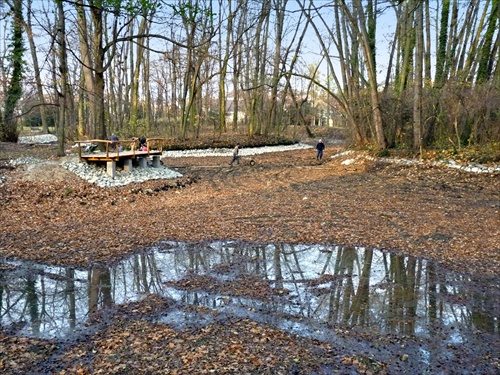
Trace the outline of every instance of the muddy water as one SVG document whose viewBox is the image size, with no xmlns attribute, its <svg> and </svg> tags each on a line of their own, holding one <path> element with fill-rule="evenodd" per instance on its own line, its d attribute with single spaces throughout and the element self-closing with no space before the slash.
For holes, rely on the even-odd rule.
<svg viewBox="0 0 500 375">
<path fill-rule="evenodd" d="M 2 329 L 28 336 L 62 338 L 79 331 L 91 312 L 111 306 L 139 300 L 152 293 L 175 300 L 175 308 L 160 314 L 159 320 L 178 326 L 207 324 L 212 318 L 182 308 L 191 305 L 202 305 L 225 314 L 254 319 L 294 333 L 327 341 L 336 341 L 334 332 L 357 330 L 380 334 L 412 335 L 426 339 L 438 335 L 443 346 L 469 342 L 478 345 L 477 332 L 496 338 L 500 333 L 500 280 L 478 280 L 465 275 L 451 273 L 428 261 L 360 247 L 273 244 L 261 245 L 234 242 L 190 243 L 166 242 L 149 251 L 134 255 L 110 267 L 87 269 L 57 267 L 4 260 L 0 266 L 0 321 Z M 272 292 L 264 298 L 258 295 L 213 288 L 213 283 L 198 284 L 193 288 L 180 288 L 176 282 L 201 276 L 225 286 L 235 282 L 251 291 L 253 283 L 245 284 L 245 280 L 264 280 Z"/>
</svg>

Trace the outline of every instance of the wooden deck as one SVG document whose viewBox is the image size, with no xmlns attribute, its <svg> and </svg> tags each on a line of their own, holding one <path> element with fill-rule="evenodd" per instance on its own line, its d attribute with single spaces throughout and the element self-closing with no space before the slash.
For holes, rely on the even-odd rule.
<svg viewBox="0 0 500 375">
<path fill-rule="evenodd" d="M 123 171 L 130 171 L 134 168 L 133 164 L 137 164 L 138 169 L 147 167 L 147 163 L 148 157 L 152 156 L 152 167 L 160 167 L 161 163 L 160 158 L 163 152 L 162 147 L 164 138 L 150 138 L 146 139 L 146 150 L 138 150 L 138 138 L 130 140 L 114 141 L 94 139 L 94 140 L 77 141 L 78 147 L 79 159 L 88 162 L 106 162 L 106 168 L 108 176 L 115 178 L 116 174 L 116 162 L 123 161 Z M 95 145 L 98 149 L 106 151 L 86 151 L 86 145 Z"/>
<path fill-rule="evenodd" d="M 142 151 L 137 149 L 139 140 L 135 139 L 115 142 L 104 140 L 95 139 L 75 142 L 78 146 L 79 158 L 87 162 L 107 162 L 141 158 L 152 156 L 161 156 L 163 151 L 161 145 L 162 138 L 156 138 L 146 139 L 147 151 Z M 101 148 L 105 148 L 105 151 L 98 151 L 86 152 L 85 147 L 89 144 L 94 144 Z M 125 149 L 122 151 L 118 151 L 121 145 Z M 152 148 L 159 144 L 158 150 Z"/>
</svg>

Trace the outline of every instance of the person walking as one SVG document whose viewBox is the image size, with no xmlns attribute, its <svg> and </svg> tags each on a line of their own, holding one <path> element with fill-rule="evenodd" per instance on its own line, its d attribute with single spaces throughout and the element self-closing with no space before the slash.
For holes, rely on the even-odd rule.
<svg viewBox="0 0 500 375">
<path fill-rule="evenodd" d="M 233 157 L 230 163 L 229 164 L 231 165 L 236 161 L 238 165 L 240 163 L 239 158 L 239 153 L 240 145 L 241 144 L 237 143 L 233 150 Z"/>
<path fill-rule="evenodd" d="M 323 150 L 325 149 L 325 145 L 322 140 L 323 139 L 319 139 L 319 140 L 316 146 L 317 154 L 317 160 L 321 160 L 323 155 Z"/>
</svg>

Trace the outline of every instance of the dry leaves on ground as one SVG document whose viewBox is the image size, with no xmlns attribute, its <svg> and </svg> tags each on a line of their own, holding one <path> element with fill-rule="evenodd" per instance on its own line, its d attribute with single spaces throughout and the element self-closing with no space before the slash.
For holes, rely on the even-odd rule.
<svg viewBox="0 0 500 375">
<path fill-rule="evenodd" d="M 341 164 L 345 158 L 329 158 L 336 150 L 328 147 L 324 161 L 317 162 L 312 151 L 297 151 L 256 156 L 256 165 L 228 166 L 226 158 L 189 158 L 164 160 L 166 165 L 179 170 L 185 177 L 175 181 L 154 181 L 112 189 L 99 188 L 76 178 L 51 181 L 23 178 L 24 170 L 2 170 L 8 180 L 0 188 L 0 208 L 2 212 L 2 232 L 0 236 L 0 256 L 31 260 L 44 263 L 83 266 L 99 262 L 111 262 L 163 240 L 197 241 L 219 239 L 236 239 L 262 243 L 276 242 L 361 245 L 381 248 L 434 260 L 453 269 L 474 274 L 496 277 L 500 274 L 500 176 L 496 174 L 470 174 L 438 167 L 390 165 L 360 158 L 350 165 Z M 320 342 L 295 336 L 269 326 L 246 319 L 229 319 L 212 311 L 202 311 L 214 316 L 212 323 L 178 331 L 158 320 L 158 315 L 170 308 L 168 301 L 151 296 L 145 301 L 120 307 L 94 316 L 91 324 L 100 328 L 75 342 L 60 342 L 18 338 L 3 332 L 0 338 L 0 367 L 5 373 L 20 374 L 29 371 L 64 374 L 163 373 L 179 374 L 198 373 L 249 373 L 290 374 L 329 373 L 338 369 L 342 373 L 386 373 L 387 363 Z M 189 288 L 211 285 L 216 292 L 260 298 L 271 293 L 263 280 L 248 280 L 225 284 L 193 277 L 178 282 L 176 287 Z M 408 345 L 412 338 L 366 338 L 371 345 Z M 418 343 L 413 342 L 413 349 L 418 351 Z"/>
</svg>

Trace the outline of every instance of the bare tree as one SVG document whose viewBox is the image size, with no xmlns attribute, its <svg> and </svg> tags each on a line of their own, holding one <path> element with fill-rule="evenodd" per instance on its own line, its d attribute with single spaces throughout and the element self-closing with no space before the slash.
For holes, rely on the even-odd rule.
<svg viewBox="0 0 500 375">
<path fill-rule="evenodd" d="M 249 64 L 252 70 L 251 77 L 249 83 L 250 98 L 249 115 L 249 134 L 252 135 L 261 133 L 262 118 L 265 93 L 264 80 L 266 70 L 267 48 L 267 40 L 270 12 L 270 0 L 263 0 L 258 16 L 254 37 L 252 41 L 252 48 L 248 50 L 247 61 L 253 61 L 253 64 Z M 254 54 L 249 54 L 251 50 Z"/>
<path fill-rule="evenodd" d="M 381 150 L 399 143 L 417 149 L 433 143 L 477 142 L 494 137 L 496 105 L 500 41 L 498 29 L 499 0 L 444 1 L 416 0 L 399 1 L 341 0 L 318 2 L 307 0 L 286 1 L 266 0 L 192 0 L 162 3 L 156 0 L 126 2 L 85 0 L 78 3 L 64 1 L 68 33 L 66 39 L 70 71 L 66 76 L 69 89 L 65 95 L 66 125 L 72 126 L 75 113 L 71 107 L 78 102 L 78 125 L 76 134 L 104 138 L 112 130 L 128 135 L 153 131 L 183 138 L 198 134 L 209 126 L 216 132 L 226 132 L 228 107 L 232 104 L 232 130 L 249 134 L 281 133 L 291 123 L 304 124 L 309 135 L 314 134 L 314 126 L 321 114 L 334 109 L 342 125 L 347 124 L 355 144 L 370 145 Z M 52 87 L 62 94 L 59 69 L 61 57 L 58 49 L 33 51 L 38 47 L 36 32 L 31 31 L 29 18 L 26 27 L 35 74 L 38 102 L 43 105 L 54 92 L 44 91 L 43 74 L 37 77 L 36 58 L 46 53 L 44 61 Z M 378 57 L 386 46 L 374 43 L 384 12 L 394 12 L 394 23 L 390 33 L 384 35 L 387 41 L 387 69 L 385 73 Z M 56 41 L 55 13 L 41 12 L 46 19 L 36 19 L 40 27 L 50 31 L 51 40 Z M 465 100 L 480 92 L 489 102 Z M 379 76 L 384 78 L 382 91 Z"/>
<path fill-rule="evenodd" d="M 39 108 L 42 126 L 42 132 L 47 133 L 48 131 L 48 126 L 44 93 L 43 91 L 43 87 L 38 59 L 36 44 L 34 39 L 32 25 L 32 4 L 29 0 L 26 5 L 27 7 L 27 13 L 26 21 L 24 24 L 28 41 L 30 47 L 31 57 L 33 64 L 33 72 L 35 76 L 35 80 L 37 93 L 37 97 L 39 102 Z"/>
<path fill-rule="evenodd" d="M 423 4 L 418 0 L 416 0 L 415 9 L 416 14 L 415 21 L 416 46 L 415 51 L 414 87 L 413 127 L 413 146 L 414 150 L 421 150 L 423 146 L 423 131 L 422 108 L 423 75 L 424 44 L 423 31 Z"/>
<path fill-rule="evenodd" d="M 221 47 L 219 50 L 220 71 L 219 82 L 219 121 L 218 128 L 219 132 L 226 132 L 226 102 L 227 98 L 226 93 L 226 82 L 228 65 L 231 55 L 231 38 L 234 37 L 233 28 L 233 23 L 235 16 L 235 12 L 232 5 L 232 0 L 227 0 L 227 28 L 226 37 L 224 43 L 222 41 L 222 33 L 219 33 L 219 43 Z M 223 13 L 221 11 L 218 22 L 222 24 L 222 17 Z M 219 7 L 222 8 L 222 2 L 219 0 Z M 224 50 L 224 56 L 222 54 Z"/>
<path fill-rule="evenodd" d="M 59 104 L 59 115 L 57 127 L 58 143 L 58 147 L 57 152 L 58 156 L 65 156 L 65 128 L 67 117 L 67 105 L 69 98 L 68 75 L 67 55 L 66 36 L 66 26 L 64 8 L 64 3 L 58 0 L 57 5 L 58 16 L 57 37 L 57 42 L 59 62 L 60 81 Z"/>
</svg>

